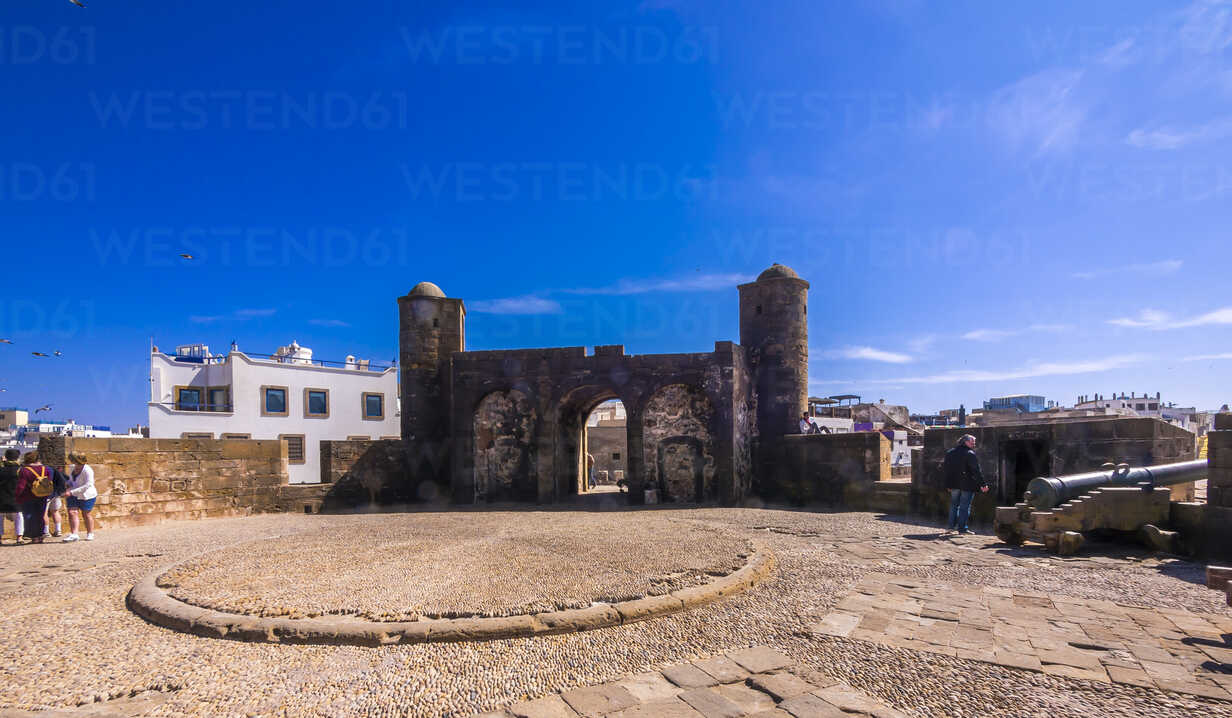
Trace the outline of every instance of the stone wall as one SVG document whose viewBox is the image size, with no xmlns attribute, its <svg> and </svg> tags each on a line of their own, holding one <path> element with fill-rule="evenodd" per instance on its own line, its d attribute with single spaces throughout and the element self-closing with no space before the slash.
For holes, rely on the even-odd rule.
<svg viewBox="0 0 1232 718">
<path fill-rule="evenodd" d="M 991 520 L 996 506 L 1012 505 L 1022 500 L 1023 478 L 1039 475 L 1061 475 L 1099 469 L 1106 462 L 1143 466 L 1192 460 L 1197 452 L 1193 433 L 1154 418 L 1124 418 L 1070 419 L 1046 423 L 938 429 L 927 429 L 918 469 L 912 473 L 913 501 L 915 508 L 923 513 L 941 515 L 947 512 L 949 501 L 940 467 L 946 451 L 954 446 L 962 435 L 969 433 L 977 438 L 976 452 L 983 473 L 993 489 L 988 493 L 976 495 L 972 510 L 978 521 Z M 1027 447 L 1035 447 L 1039 454 L 1032 457 L 1037 465 L 1015 468 L 1017 452 Z M 1173 490 L 1173 499 L 1180 500 L 1192 497 L 1192 483 Z"/>
<path fill-rule="evenodd" d="M 432 480 L 432 476 L 418 477 L 412 470 L 405 444 L 400 439 L 383 440 L 321 441 L 321 467 L 323 484 L 319 487 L 322 511 L 354 511 L 424 502 L 436 502 L 444 499 L 442 489 Z"/>
<path fill-rule="evenodd" d="M 535 408 L 523 392 L 516 390 L 494 392 L 484 397 L 474 415 L 475 457 L 474 499 L 477 503 L 496 501 L 535 500 L 537 488 L 531 476 L 531 467 L 535 464 L 537 447 L 533 440 L 537 417 Z"/>
<path fill-rule="evenodd" d="M 682 384 L 672 384 L 659 389 L 648 401 L 642 414 L 645 464 L 642 472 L 647 486 L 658 488 L 660 502 L 692 502 L 716 499 L 714 441 L 710 428 L 714 415 L 713 405 L 699 389 Z"/>
<path fill-rule="evenodd" d="M 772 460 L 767 463 L 767 472 L 760 477 L 760 492 L 765 499 L 799 504 L 822 503 L 861 510 L 866 507 L 875 482 L 888 480 L 890 476 L 890 442 L 879 432 L 857 432 L 844 434 L 796 435 L 784 437 L 774 446 Z"/>
<path fill-rule="evenodd" d="M 40 440 L 39 454 L 48 465 L 65 468 L 69 452 L 83 452 L 93 470 L 99 495 L 94 514 L 101 527 L 133 526 L 175 520 L 241 516 L 279 510 L 279 488 L 287 482 L 287 451 L 285 442 L 274 440 L 234 440 L 47 437 Z"/>
<path fill-rule="evenodd" d="M 1202 538 L 1203 550 L 1209 555 L 1232 560 L 1232 413 L 1221 413 L 1215 416 L 1215 430 L 1208 432 L 1208 461 L 1209 465 L 1207 499 L 1203 519 L 1205 529 Z"/>
</svg>

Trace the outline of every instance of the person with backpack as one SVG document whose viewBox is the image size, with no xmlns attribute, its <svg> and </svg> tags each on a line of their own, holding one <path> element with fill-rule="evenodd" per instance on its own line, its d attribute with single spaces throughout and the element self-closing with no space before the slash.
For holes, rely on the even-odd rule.
<svg viewBox="0 0 1232 718">
<path fill-rule="evenodd" d="M 49 497 L 56 493 L 56 470 L 41 463 L 37 451 L 33 451 L 22 457 L 23 465 L 18 473 L 16 496 L 24 520 L 23 533 L 31 542 L 41 544 L 44 540 L 44 519 Z M 61 475 L 61 493 L 63 493 L 64 480 Z"/>
<path fill-rule="evenodd" d="M 14 537 L 14 545 L 20 544 L 23 531 L 23 519 L 16 496 L 17 479 L 18 479 L 20 451 L 14 448 L 5 449 L 3 462 L 0 466 L 0 543 L 2 543 L 5 519 L 12 521 L 15 530 Z"/>
</svg>

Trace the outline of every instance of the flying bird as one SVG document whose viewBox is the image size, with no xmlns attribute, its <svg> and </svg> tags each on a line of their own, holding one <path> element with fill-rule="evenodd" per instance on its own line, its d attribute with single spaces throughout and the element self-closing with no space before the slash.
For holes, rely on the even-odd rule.
<svg viewBox="0 0 1232 718">
<path fill-rule="evenodd" d="M 190 260 L 194 259 L 193 255 L 186 253 L 182 253 L 178 256 L 186 260 Z"/>
<path fill-rule="evenodd" d="M 0 344 L 13 344 L 13 341 L 9 339 L 0 339 Z"/>
<path fill-rule="evenodd" d="M 42 357 L 49 357 L 49 355 L 45 353 L 36 351 L 30 353 L 33 354 L 31 355 Z"/>
<path fill-rule="evenodd" d="M 53 352 L 55 357 L 60 357 L 62 356 L 62 352 L 58 350 L 56 350 Z"/>
<path fill-rule="evenodd" d="M 79 7 L 83 8 L 87 7 L 79 0 L 70 0 L 73 4 Z"/>
<path fill-rule="evenodd" d="M 45 405 L 35 410 L 35 414 L 45 411 L 50 411 L 53 405 Z"/>
</svg>

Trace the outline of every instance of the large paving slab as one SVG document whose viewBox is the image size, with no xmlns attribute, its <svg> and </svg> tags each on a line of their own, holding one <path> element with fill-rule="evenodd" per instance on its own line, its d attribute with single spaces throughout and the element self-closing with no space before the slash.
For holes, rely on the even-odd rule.
<svg viewBox="0 0 1232 718">
<path fill-rule="evenodd" d="M 689 717 L 716 718 L 741 718 L 745 716 L 778 715 L 802 718 L 861 715 L 883 718 L 898 718 L 905 714 L 841 682 L 798 663 L 789 656 L 769 646 L 761 645 L 728 654 L 665 667 L 656 672 L 625 677 L 596 686 L 572 690 L 561 695 L 520 702 L 475 716 L 481 718 L 625 718 L 636 716 L 651 718 Z M 722 666 L 721 679 L 699 677 L 715 666 Z M 652 685 L 654 690 L 642 692 L 629 690 L 631 685 Z M 744 666 L 744 672 L 731 666 Z M 676 684 L 676 692 L 667 687 Z"/>
<path fill-rule="evenodd" d="M 1232 699 L 1232 617 L 1165 608 L 1149 608 L 1103 600 L 1088 600 L 1059 595 L 989 586 L 975 586 L 875 573 L 866 576 L 812 629 L 818 634 L 851 638 L 1081 679 L 1129 684 L 1222 699 Z"/>
</svg>

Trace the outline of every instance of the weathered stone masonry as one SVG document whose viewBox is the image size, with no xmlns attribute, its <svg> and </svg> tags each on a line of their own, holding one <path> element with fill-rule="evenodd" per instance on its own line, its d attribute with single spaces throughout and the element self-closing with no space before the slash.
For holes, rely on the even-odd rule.
<svg viewBox="0 0 1232 718">
<path fill-rule="evenodd" d="M 424 281 L 399 300 L 404 471 L 391 478 L 399 495 L 443 494 L 460 503 L 513 500 L 553 502 L 581 492 L 585 474 L 584 438 L 587 415 L 604 400 L 620 399 L 627 414 L 626 478 L 631 502 L 642 502 L 644 488 L 656 488 L 663 501 L 736 503 L 751 493 L 757 454 L 767 461 L 774 445 L 792 432 L 807 399 L 807 283 L 789 268 L 774 264 L 754 282 L 739 286 L 741 343 L 717 341 L 713 353 L 627 355 L 621 345 L 595 347 L 592 355 L 583 347 L 465 352 L 465 308 L 461 300 L 449 298 L 435 285 Z"/>
</svg>

